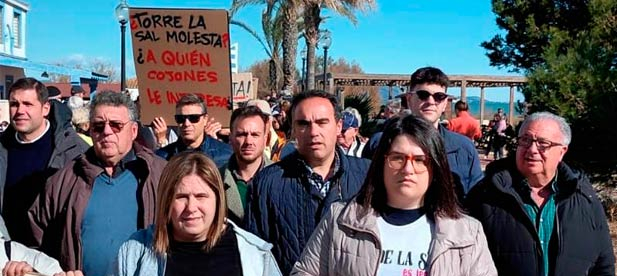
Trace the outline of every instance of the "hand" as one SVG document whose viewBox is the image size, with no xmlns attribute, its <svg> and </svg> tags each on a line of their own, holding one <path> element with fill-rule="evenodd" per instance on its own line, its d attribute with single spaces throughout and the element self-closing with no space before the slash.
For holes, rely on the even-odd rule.
<svg viewBox="0 0 617 276">
<path fill-rule="evenodd" d="M 70 271 L 58 273 L 57 273 L 52 276 L 84 276 L 84 275 L 81 271 L 77 270 L 75 271 Z"/>
<path fill-rule="evenodd" d="M 26 273 L 33 272 L 33 267 L 26 262 L 24 261 L 8 261 L 5 265 L 4 269 L 2 270 L 2 274 L 5 276 L 22 276 L 26 274 Z"/>
<path fill-rule="evenodd" d="M 218 133 L 221 135 L 225 136 L 229 136 L 230 134 L 230 128 L 222 128 Z"/>
<path fill-rule="evenodd" d="M 213 138 L 218 139 L 217 134 L 220 130 L 221 130 L 222 126 L 220 123 L 215 120 L 215 118 L 210 118 L 206 123 L 204 129 L 206 135 L 210 136 Z"/>
<path fill-rule="evenodd" d="M 155 137 L 160 144 L 160 141 L 166 140 L 168 127 L 163 117 L 155 117 L 152 123 L 153 130 Z"/>
</svg>

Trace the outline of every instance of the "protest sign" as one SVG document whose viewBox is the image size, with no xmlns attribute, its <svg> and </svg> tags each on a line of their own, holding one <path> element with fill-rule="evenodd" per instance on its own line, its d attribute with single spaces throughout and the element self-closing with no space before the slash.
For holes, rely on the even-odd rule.
<svg viewBox="0 0 617 276">
<path fill-rule="evenodd" d="M 231 95 L 231 76 L 228 14 L 226 10 L 198 9 L 172 9 L 130 8 L 130 21 L 134 57 L 139 87 L 142 122 L 149 124 L 155 116 L 163 116 L 168 124 L 174 124 L 175 104 L 184 94 L 193 93 L 203 99 L 207 107 L 209 116 L 213 117 L 225 127 L 229 125 L 231 111 L 228 107 Z"/>
<path fill-rule="evenodd" d="M 257 85 L 258 78 L 253 78 L 252 73 L 236 73 L 232 74 L 232 96 L 234 109 L 238 107 L 242 103 L 247 101 L 251 99 L 255 99 L 257 94 L 257 90 L 258 84 Z"/>
</svg>

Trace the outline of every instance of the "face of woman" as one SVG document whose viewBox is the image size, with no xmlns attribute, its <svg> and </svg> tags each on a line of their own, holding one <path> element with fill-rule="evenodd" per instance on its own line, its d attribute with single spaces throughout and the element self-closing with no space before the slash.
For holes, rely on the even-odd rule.
<svg viewBox="0 0 617 276">
<path fill-rule="evenodd" d="M 216 211 L 216 195 L 209 185 L 198 175 L 192 174 L 184 177 L 176 188 L 175 195 L 170 207 L 171 222 L 173 227 L 173 236 L 176 241 L 187 242 L 192 242 L 205 241 L 209 230 L 213 222 Z"/>
<path fill-rule="evenodd" d="M 392 143 L 384 164 L 384 183 L 387 194 L 387 204 L 392 207 L 402 209 L 416 209 L 423 206 L 424 196 L 431 180 L 431 173 L 428 169 L 429 159 L 411 136 L 404 134 L 396 137 Z"/>
</svg>

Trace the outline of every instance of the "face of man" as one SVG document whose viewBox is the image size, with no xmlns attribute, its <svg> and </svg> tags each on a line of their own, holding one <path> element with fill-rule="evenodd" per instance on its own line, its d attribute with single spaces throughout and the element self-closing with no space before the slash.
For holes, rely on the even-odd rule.
<svg viewBox="0 0 617 276">
<path fill-rule="evenodd" d="M 558 166 L 566 152 L 568 147 L 562 144 L 564 139 L 557 123 L 551 120 L 539 120 L 530 123 L 520 132 L 519 139 L 519 145 L 516 152 L 516 162 L 517 168 L 531 183 L 535 179 L 543 180 L 547 184 L 554 176 Z M 528 147 L 521 145 L 521 137 L 526 139 L 526 141 L 532 141 Z M 539 144 L 552 145 L 545 148 Z"/>
<path fill-rule="evenodd" d="M 19 134 L 25 139 L 34 138 L 42 134 L 46 127 L 45 122 L 45 116 L 49 115 L 50 105 L 48 102 L 42 103 L 38 100 L 36 89 L 19 89 L 21 90 L 16 90 L 11 93 L 9 99 L 11 123 Z"/>
<path fill-rule="evenodd" d="M 124 106 L 118 106 L 100 105 L 93 110 L 94 114 L 90 122 L 90 133 L 93 141 L 93 145 L 97 156 L 108 165 L 116 165 L 132 148 L 132 144 L 137 135 L 138 129 L 136 123 L 130 120 L 128 108 Z"/>
<path fill-rule="evenodd" d="M 249 116 L 251 117 L 240 118 L 235 121 L 231 129 L 230 142 L 236 157 L 239 162 L 250 163 L 261 160 L 266 143 L 267 134 L 265 125 L 262 119 L 258 116 Z"/>
<path fill-rule="evenodd" d="M 349 127 L 348 129 L 342 130 L 340 134 L 337 137 L 337 141 L 342 147 L 347 148 L 351 147 L 353 143 L 358 132 L 358 129 L 353 127 Z"/>
<path fill-rule="evenodd" d="M 297 147 L 298 151 L 305 159 L 310 164 L 317 164 L 334 158 L 334 152 L 337 140 L 337 135 L 341 132 L 342 126 L 342 121 L 335 118 L 335 111 L 330 101 L 327 99 L 319 97 L 312 97 L 304 100 L 298 104 L 293 112 L 292 119 L 292 134 L 298 141 Z"/>
<path fill-rule="evenodd" d="M 180 136 L 184 144 L 191 147 L 191 148 L 195 148 L 203 142 L 205 129 L 204 129 L 207 117 L 207 115 L 203 114 L 203 111 L 200 105 L 186 105 L 176 109 L 176 115 L 190 116 L 183 121 L 184 122 L 179 123 L 178 127 L 180 134 Z M 191 121 L 190 114 L 199 119 L 196 121 Z"/>
<path fill-rule="evenodd" d="M 438 126 L 439 119 L 446 107 L 448 102 L 446 98 L 439 101 L 436 99 L 441 93 L 446 94 L 446 88 L 437 84 L 420 84 L 415 86 L 410 90 L 410 94 L 406 96 L 408 106 L 412 113 L 421 116 L 436 127 Z M 418 92 L 420 91 L 425 91 L 432 95 L 423 99 L 425 92 Z"/>
</svg>

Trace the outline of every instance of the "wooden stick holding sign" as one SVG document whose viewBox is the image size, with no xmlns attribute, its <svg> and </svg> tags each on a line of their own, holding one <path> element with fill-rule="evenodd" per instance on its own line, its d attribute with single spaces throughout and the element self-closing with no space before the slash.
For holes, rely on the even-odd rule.
<svg viewBox="0 0 617 276">
<path fill-rule="evenodd" d="M 226 10 L 199 9 L 172 9 L 130 8 L 130 23 L 135 63 L 139 87 L 142 122 L 149 123 L 156 117 L 163 117 L 168 122 L 174 122 L 175 105 L 182 96 L 192 92 L 203 99 L 206 104 L 209 116 L 215 119 L 225 127 L 229 126 L 231 91 L 230 41 L 229 32 L 228 14 Z"/>
</svg>

